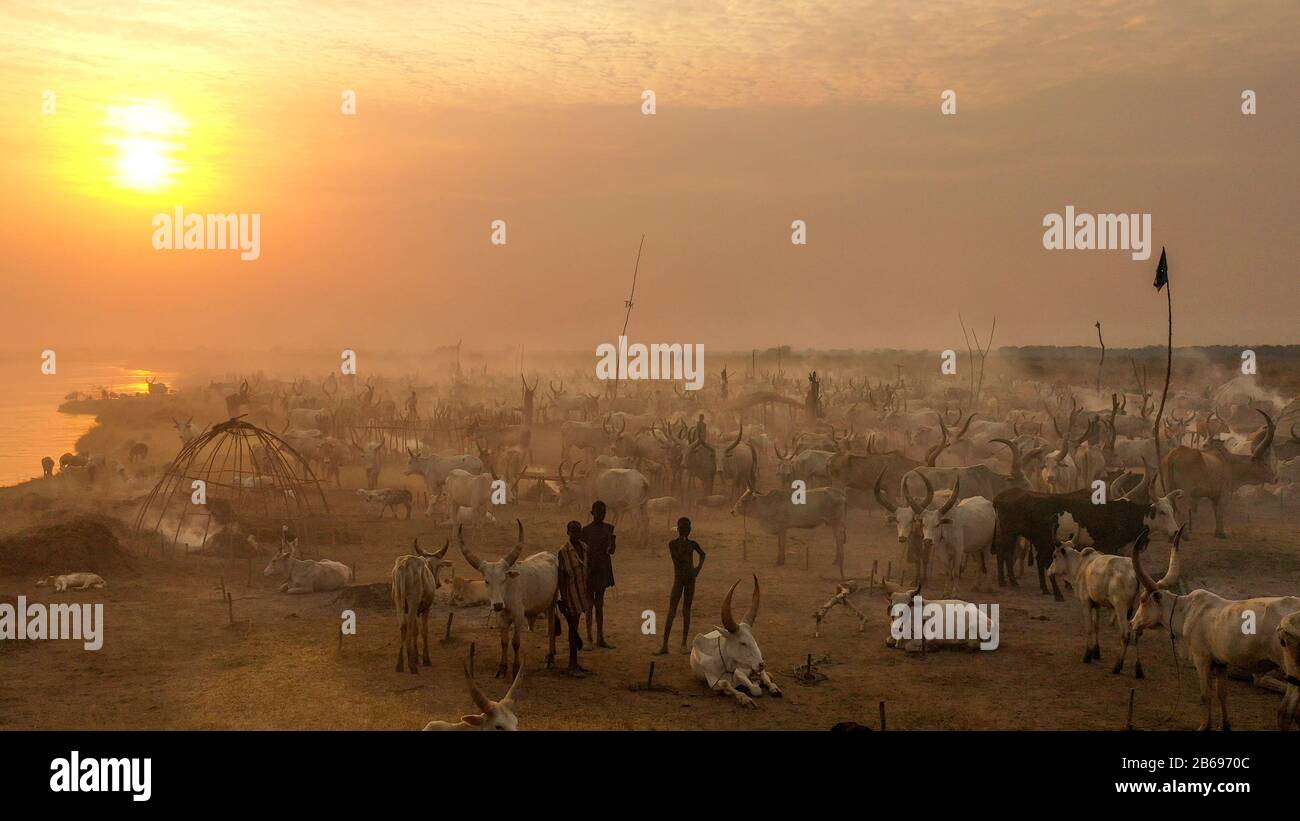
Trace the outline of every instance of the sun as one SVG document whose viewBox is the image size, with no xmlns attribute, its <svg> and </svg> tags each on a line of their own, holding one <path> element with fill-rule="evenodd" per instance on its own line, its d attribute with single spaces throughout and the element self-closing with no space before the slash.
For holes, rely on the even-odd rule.
<svg viewBox="0 0 1300 821">
<path fill-rule="evenodd" d="M 187 120 L 158 100 L 131 100 L 124 105 L 108 106 L 103 124 L 107 131 L 106 142 L 116 149 L 109 180 L 118 186 L 138 192 L 158 192 L 168 188 L 187 170 L 185 164 L 179 159 L 189 127 Z"/>
</svg>

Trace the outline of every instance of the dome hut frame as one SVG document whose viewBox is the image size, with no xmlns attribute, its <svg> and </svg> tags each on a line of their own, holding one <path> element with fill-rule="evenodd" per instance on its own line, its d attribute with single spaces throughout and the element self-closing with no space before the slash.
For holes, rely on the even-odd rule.
<svg viewBox="0 0 1300 821">
<path fill-rule="evenodd" d="M 134 522 L 137 533 L 157 532 L 172 546 L 183 541 L 187 546 L 212 547 L 231 556 L 243 548 L 235 544 L 251 535 L 277 533 L 284 524 L 293 528 L 301 545 L 309 544 L 312 523 L 328 521 L 329 507 L 321 485 L 308 463 L 286 440 L 237 416 L 209 428 L 182 447 L 144 501 Z M 200 486 L 204 493 L 204 504 L 193 501 Z"/>
</svg>

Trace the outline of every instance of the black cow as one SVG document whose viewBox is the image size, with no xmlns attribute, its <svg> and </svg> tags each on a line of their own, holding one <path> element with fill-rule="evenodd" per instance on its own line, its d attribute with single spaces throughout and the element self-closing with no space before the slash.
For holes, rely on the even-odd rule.
<svg viewBox="0 0 1300 821">
<path fill-rule="evenodd" d="M 1061 514 L 1069 512 L 1082 530 L 1086 530 L 1096 550 L 1116 555 L 1145 529 L 1163 532 L 1171 539 L 1178 529 L 1170 496 L 1161 497 L 1151 501 L 1147 490 L 1148 484 L 1144 482 L 1127 497 L 1109 499 L 1105 504 L 1093 504 L 1091 489 L 1084 489 L 1062 494 L 1050 494 L 1015 488 L 1003 491 L 993 501 L 997 518 L 992 545 L 997 561 L 999 585 L 1018 586 L 1012 567 L 1017 539 L 1024 536 L 1034 548 L 1041 593 L 1048 594 L 1045 569 L 1050 565 L 1055 547 L 1056 525 Z M 1052 593 L 1057 601 L 1063 600 L 1056 580 L 1051 579 Z"/>
</svg>

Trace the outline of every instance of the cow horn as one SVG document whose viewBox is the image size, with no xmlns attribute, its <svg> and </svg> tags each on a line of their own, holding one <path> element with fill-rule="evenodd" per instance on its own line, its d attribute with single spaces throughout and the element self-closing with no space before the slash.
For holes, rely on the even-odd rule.
<svg viewBox="0 0 1300 821">
<path fill-rule="evenodd" d="M 732 600 L 734 592 L 739 583 L 738 579 L 731 587 L 725 597 L 723 602 L 721 611 L 722 625 L 729 633 L 733 633 L 737 632 L 739 628 L 734 619 L 732 612 Z"/>
<path fill-rule="evenodd" d="M 756 574 L 753 575 L 754 583 L 750 607 L 742 623 L 747 624 L 752 627 L 755 624 L 760 602 L 760 587 Z"/>
<path fill-rule="evenodd" d="M 1157 588 L 1156 584 L 1141 566 L 1140 555 L 1146 547 L 1149 541 L 1149 530 L 1144 529 L 1135 542 L 1133 556 L 1133 563 L 1135 572 L 1142 586 L 1149 592 L 1155 592 Z"/>
<path fill-rule="evenodd" d="M 429 555 L 422 550 L 419 545 L 418 538 L 419 537 L 415 537 L 413 544 L 413 549 L 416 555 L 419 556 L 424 557 Z"/>
<path fill-rule="evenodd" d="M 445 540 L 443 548 L 430 555 L 439 560 L 443 559 L 448 551 L 450 544 L 449 538 Z"/>
<path fill-rule="evenodd" d="M 506 563 L 507 567 L 513 566 L 520 556 L 524 545 L 524 528 L 521 520 L 517 519 L 518 531 L 517 541 L 514 547 L 506 558 Z"/>
<path fill-rule="evenodd" d="M 877 502 L 891 514 L 895 514 L 897 510 L 898 506 L 893 500 L 889 498 L 887 492 L 883 489 L 882 484 L 883 476 L 886 471 L 882 470 L 878 476 L 874 486 L 874 495 Z"/>
<path fill-rule="evenodd" d="M 473 679 L 469 669 L 468 663 L 464 663 L 463 668 L 466 680 L 470 693 L 472 699 L 477 707 L 485 713 L 491 710 L 494 706 L 492 701 L 488 699 Z"/>
<path fill-rule="evenodd" d="M 1021 453 L 1018 445 L 1011 441 L 1003 438 L 994 438 L 989 441 L 1005 444 L 1011 450 L 1012 458 L 1010 477 L 1014 479 L 1023 477 L 1023 466 Z"/>
<path fill-rule="evenodd" d="M 1181 572 L 1179 547 L 1187 524 L 1183 524 L 1179 529 L 1174 537 L 1166 573 L 1159 583 L 1160 588 L 1174 590 L 1181 580 Z"/>
<path fill-rule="evenodd" d="M 463 537 L 463 526 L 458 525 L 456 531 L 458 546 L 462 554 L 468 563 L 475 569 L 481 572 L 484 562 L 466 547 Z"/>
<path fill-rule="evenodd" d="M 910 493 L 907 479 L 912 474 L 906 474 L 901 483 L 902 492 L 906 501 L 915 514 L 921 514 L 925 508 L 925 505 L 920 505 L 915 501 Z M 932 497 L 932 490 L 928 487 L 927 489 Z"/>
<path fill-rule="evenodd" d="M 509 708 L 513 706 L 514 695 L 518 686 L 522 679 L 523 673 L 522 664 L 510 686 L 507 692 L 498 703 Z"/>
<path fill-rule="evenodd" d="M 1142 480 L 1138 485 L 1121 498 L 1125 500 L 1136 501 L 1148 497 L 1152 481 L 1154 477 L 1154 472 L 1143 456 L 1142 460 L 1144 471 Z"/>
<path fill-rule="evenodd" d="M 1263 438 L 1255 448 L 1252 454 L 1252 458 L 1258 460 L 1262 460 L 1267 454 L 1273 442 L 1276 426 L 1274 421 L 1264 410 L 1256 409 L 1264 418 L 1266 423 L 1266 432 Z"/>
<path fill-rule="evenodd" d="M 957 502 L 959 498 L 961 478 L 959 474 L 956 478 L 951 494 L 948 500 L 938 511 L 941 516 L 948 513 Z"/>
<path fill-rule="evenodd" d="M 738 446 L 740 442 L 743 435 L 743 423 L 742 423 L 738 432 L 737 436 L 735 440 L 731 445 L 726 448 L 726 453 L 730 453 L 734 448 Z"/>
</svg>

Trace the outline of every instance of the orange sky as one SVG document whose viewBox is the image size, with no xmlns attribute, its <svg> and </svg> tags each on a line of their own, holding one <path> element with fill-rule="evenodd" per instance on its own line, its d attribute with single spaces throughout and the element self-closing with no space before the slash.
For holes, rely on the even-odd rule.
<svg viewBox="0 0 1300 821">
<path fill-rule="evenodd" d="M 590 348 L 617 335 L 638 240 L 648 234 L 630 335 L 646 341 L 687 341 L 732 348 L 756 346 L 963 348 L 956 312 L 983 326 L 997 312 L 1000 344 L 1091 344 L 1099 318 L 1113 346 L 1162 343 L 1164 305 L 1149 285 L 1160 244 L 1170 247 L 1180 343 L 1297 343 L 1300 170 L 1299 6 L 1293 2 L 890 3 L 510 2 L 463 4 L 326 3 L 276 4 L 39 3 L 10 0 L 0 7 L 0 242 L 3 246 L 0 348 L 114 345 L 245 347 L 430 347 L 462 339 L 473 347 Z M 1151 212 L 1156 252 L 1138 263 L 1121 251 L 1044 251 L 1042 217 L 1073 203 L 1080 212 Z M 226 251 L 154 251 L 150 217 L 180 204 L 188 211 L 261 213 L 261 259 L 249 263 Z M 112 179 L 124 137 L 110 113 L 145 100 L 184 122 L 168 139 L 178 168 L 162 190 L 139 191 Z M 948 87 L 958 92 L 958 115 L 941 116 L 938 97 Z M 791 220 L 808 221 L 809 245 L 790 245 Z M 491 246 L 489 223 L 507 220 L 508 245 Z M 357 91 L 357 116 L 339 113 L 341 90 Z M 1241 90 L 1258 93 L 1258 115 L 1240 114 Z M 641 91 L 656 91 L 658 114 L 641 115 Z M 42 113 L 43 91 L 56 93 L 56 114 Z"/>
</svg>

